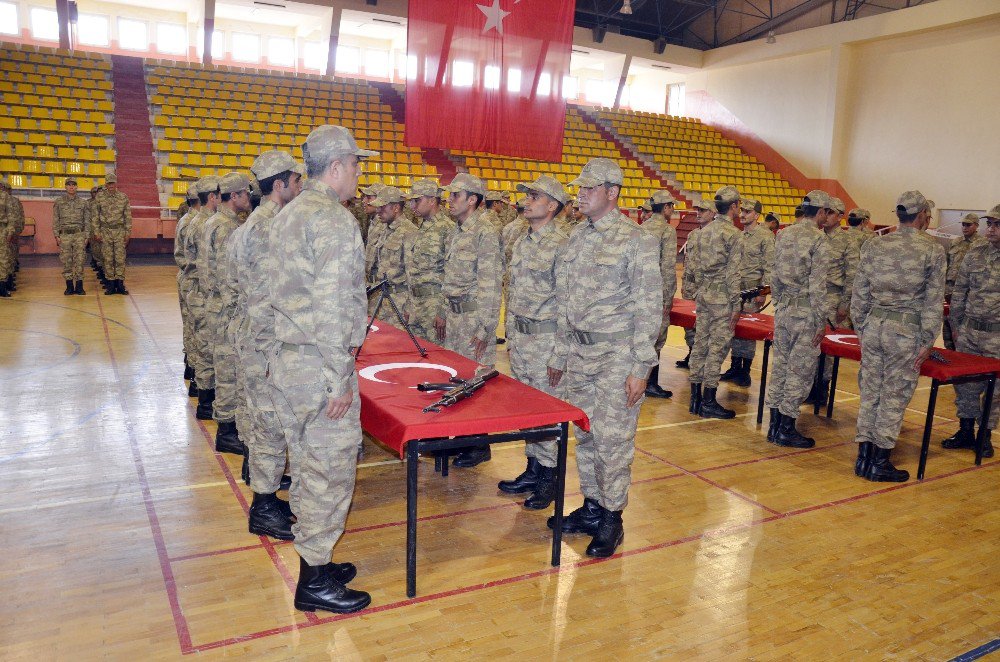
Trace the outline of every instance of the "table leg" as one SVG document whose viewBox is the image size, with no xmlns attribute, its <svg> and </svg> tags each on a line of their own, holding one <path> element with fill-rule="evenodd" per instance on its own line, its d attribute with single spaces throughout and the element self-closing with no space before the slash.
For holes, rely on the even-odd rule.
<svg viewBox="0 0 1000 662">
<path fill-rule="evenodd" d="M 933 379 L 929 398 L 928 409 L 926 417 L 917 475 L 918 480 L 922 480 L 924 477 L 929 448 L 932 429 L 933 418 L 936 405 L 936 400 L 940 383 L 937 379 Z"/>
<path fill-rule="evenodd" d="M 450 451 L 445 451 L 441 458 L 442 463 L 441 468 L 441 473 L 442 477 L 447 477 L 449 474 L 449 469 Z"/>
<path fill-rule="evenodd" d="M 769 356 L 772 341 L 765 339 L 761 370 L 760 386 L 757 410 L 757 424 L 761 426 L 763 418 L 763 413 L 765 405 L 766 390 Z"/>
<path fill-rule="evenodd" d="M 407 444 L 406 454 L 407 460 L 407 512 L 406 553 L 407 557 L 406 582 L 406 592 L 409 599 L 416 596 L 416 559 L 417 537 L 417 504 L 418 492 L 417 488 L 418 478 L 418 453 L 416 444 Z"/>
<path fill-rule="evenodd" d="M 975 447 L 976 456 L 975 461 L 976 466 L 980 466 L 982 462 L 982 458 L 983 446 L 988 426 L 996 380 L 995 374 L 989 378 L 987 385 L 980 423 L 980 427 L 976 438 Z"/>
<path fill-rule="evenodd" d="M 568 445 L 568 422 L 560 423 L 560 434 L 557 453 L 555 509 L 554 516 L 553 537 L 551 566 L 560 566 L 561 558 L 562 524 L 563 522 L 565 481 L 567 465 Z"/>
<path fill-rule="evenodd" d="M 826 414 L 827 418 L 832 418 L 834 407 L 835 395 L 839 372 L 840 357 L 836 355 L 833 359 L 833 364 L 831 380 L 829 388 L 829 395 Z"/>
<path fill-rule="evenodd" d="M 814 382 L 814 387 L 822 383 L 823 376 L 825 369 L 826 354 L 820 353 L 817 373 Z M 816 399 L 813 404 L 813 414 L 818 416 L 821 408 L 821 403 Z"/>
<path fill-rule="evenodd" d="M 434 458 L 435 470 L 436 473 L 440 473 L 442 470 L 442 457 L 436 453 L 435 454 Z"/>
</svg>

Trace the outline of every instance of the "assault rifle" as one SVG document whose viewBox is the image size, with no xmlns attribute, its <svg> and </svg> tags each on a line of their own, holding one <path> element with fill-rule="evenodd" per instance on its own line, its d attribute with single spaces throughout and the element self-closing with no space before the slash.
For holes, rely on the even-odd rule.
<svg viewBox="0 0 1000 662">
<path fill-rule="evenodd" d="M 765 296 L 770 294 L 771 290 L 770 286 L 760 286 L 748 289 L 740 292 L 740 312 L 743 312 L 743 309 L 746 304 L 760 296 Z M 767 307 L 767 303 L 763 306 L 761 306 L 761 310 Z"/>
<path fill-rule="evenodd" d="M 499 373 L 495 369 L 476 376 L 468 380 L 464 380 L 454 377 L 447 383 L 424 383 L 417 385 L 417 389 L 424 392 L 443 391 L 443 395 L 439 400 L 424 408 L 422 413 L 435 412 L 440 412 L 441 408 L 453 406 L 459 401 L 470 397 L 478 390 L 484 387 L 487 381 L 496 377 Z"/>
</svg>

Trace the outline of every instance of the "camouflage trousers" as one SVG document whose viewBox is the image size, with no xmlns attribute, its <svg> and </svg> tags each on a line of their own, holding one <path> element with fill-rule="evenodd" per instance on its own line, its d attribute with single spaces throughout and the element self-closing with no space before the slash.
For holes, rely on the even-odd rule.
<svg viewBox="0 0 1000 662">
<path fill-rule="evenodd" d="M 481 360 L 475 357 L 471 343 L 476 335 L 481 329 L 479 311 L 467 313 L 454 313 L 449 309 L 446 314 L 446 337 L 444 343 L 444 347 L 483 365 L 491 367 L 496 363 L 496 351 L 495 338 L 491 333 L 486 340 L 487 344 Z"/>
<path fill-rule="evenodd" d="M 958 351 L 990 358 L 1000 358 L 1000 336 L 996 332 L 978 331 L 965 326 L 960 330 L 957 346 Z M 955 384 L 957 413 L 960 418 L 974 418 L 978 421 L 984 405 L 983 401 L 987 385 L 985 381 Z M 992 402 L 988 423 L 988 428 L 992 430 L 996 428 L 1000 411 L 997 403 L 998 398 L 995 392 Z"/>
<path fill-rule="evenodd" d="M 510 366 L 514 378 L 532 387 L 559 398 L 559 387 L 550 387 L 548 380 L 547 362 L 551 356 L 555 342 L 555 333 L 524 334 L 517 331 L 511 323 L 508 333 L 508 342 Z M 556 466 L 558 446 L 556 439 L 534 442 L 527 442 L 525 446 L 525 457 L 537 459 L 541 465 L 552 468 Z"/>
<path fill-rule="evenodd" d="M 827 323 L 836 322 L 836 313 L 840 297 L 840 293 L 830 293 L 827 297 L 827 305 L 830 312 L 830 318 Z M 832 358 L 828 358 L 824 363 L 823 381 L 829 382 L 832 378 L 833 362 Z M 846 328 L 853 329 L 853 324 L 848 315 L 846 319 L 837 326 L 840 328 Z"/>
<path fill-rule="evenodd" d="M 190 316 L 192 349 L 189 355 L 189 359 L 195 371 L 195 379 L 199 389 L 215 389 L 214 356 L 212 346 L 212 340 L 204 298 L 195 279 L 189 279 L 186 283 L 187 288 L 186 299 Z"/>
<path fill-rule="evenodd" d="M 655 351 L 658 361 L 660 353 L 665 345 L 670 324 L 669 308 L 662 318 L 656 342 L 654 346 Z"/>
<path fill-rule="evenodd" d="M 731 353 L 733 358 L 746 359 L 752 361 L 756 352 L 757 341 L 737 338 L 734 337 L 731 343 Z M 755 301 L 749 301 L 743 307 L 743 312 L 748 313 L 755 313 L 760 312 L 761 308 L 759 304 Z M 747 287 L 743 287 L 743 289 L 749 289 L 757 286 L 752 284 Z"/>
<path fill-rule="evenodd" d="M 83 280 L 87 234 L 82 232 L 61 234 L 59 238 L 60 258 L 64 280 Z"/>
<path fill-rule="evenodd" d="M 396 305 L 399 311 L 404 317 L 410 313 L 409 295 L 404 288 L 399 291 L 390 293 L 393 301 Z M 384 299 L 378 313 L 378 318 L 397 326 L 400 323 L 388 299 Z M 368 308 L 368 314 L 370 318 L 373 314 L 380 294 L 377 290 L 369 299 Z"/>
<path fill-rule="evenodd" d="M 686 328 L 684 332 L 684 337 L 686 346 L 688 347 L 689 351 L 693 348 L 696 335 L 696 326 L 691 328 Z"/>
<path fill-rule="evenodd" d="M 690 371 L 689 379 L 691 383 L 700 383 L 706 388 L 718 388 L 721 366 L 733 335 L 730 329 L 730 320 L 734 311 L 732 305 L 699 302 L 696 307 L 698 323 L 696 329 L 695 340 L 689 361 Z"/>
<path fill-rule="evenodd" d="M 181 272 L 178 272 L 177 279 L 179 306 L 182 323 L 182 337 L 183 351 L 188 357 L 188 363 L 193 367 L 192 359 L 193 349 L 193 339 L 192 341 L 193 330 L 191 317 L 186 298 L 186 280 Z"/>
<path fill-rule="evenodd" d="M 126 255 L 126 244 L 128 237 L 127 232 L 123 229 L 105 229 L 102 233 L 105 275 L 109 280 L 124 279 Z"/>
<path fill-rule="evenodd" d="M 92 256 L 99 267 L 103 267 L 104 262 L 103 247 L 103 243 L 97 240 L 95 235 L 92 233 L 90 237 L 90 249 Z"/>
<path fill-rule="evenodd" d="M 241 436 L 248 445 L 251 489 L 258 494 L 270 494 L 277 491 L 285 469 L 287 453 L 287 442 L 273 403 L 267 375 L 269 362 L 266 354 L 243 342 L 238 347 L 240 366 L 238 381 L 242 389 L 241 403 L 246 415 L 246 425 L 240 424 L 240 407 L 237 411 L 238 428 Z"/>
<path fill-rule="evenodd" d="M 857 425 L 856 442 L 872 442 L 876 447 L 889 449 L 894 448 L 901 428 L 905 409 L 911 400 L 917 384 L 919 372 L 912 366 L 921 348 L 918 338 L 920 328 L 908 323 L 869 317 L 861 334 L 862 356 L 859 372 L 860 402 Z"/>
<path fill-rule="evenodd" d="M 590 421 L 591 429 L 588 433 L 576 427 L 576 458 L 582 495 L 586 498 L 594 499 L 603 507 L 611 511 L 622 511 L 627 504 L 635 449 L 635 436 L 642 399 L 631 409 L 626 406 L 625 382 L 630 373 L 632 363 L 629 348 L 611 343 L 600 343 L 590 346 L 570 345 L 567 361 L 567 368 L 560 384 L 560 390 L 563 398 L 586 413 Z"/>
<path fill-rule="evenodd" d="M 230 320 L 222 310 L 214 310 L 222 304 L 214 302 L 210 299 L 207 309 L 208 324 L 212 340 L 212 357 L 215 376 L 215 384 L 216 394 L 213 406 L 213 417 L 217 422 L 235 422 L 237 404 L 237 359 L 235 349 L 228 336 L 227 329 Z"/>
<path fill-rule="evenodd" d="M 288 445 L 292 482 L 290 492 L 290 505 L 298 520 L 292 527 L 296 552 L 310 565 L 321 565 L 330 561 L 333 548 L 343 533 L 355 486 L 358 447 L 361 442 L 360 403 L 356 375 L 350 380 L 354 396 L 346 415 L 338 420 L 331 420 L 325 414 L 327 403 L 326 385 L 322 382 L 322 358 L 286 349 L 279 349 L 270 361 L 270 382 L 272 399 Z"/>
<path fill-rule="evenodd" d="M 793 418 L 799 417 L 799 408 L 808 395 L 815 378 L 819 348 L 813 346 L 812 342 L 817 330 L 811 320 L 812 315 L 810 309 L 781 305 L 776 309 L 774 339 L 772 347 L 773 370 L 769 380 L 765 401 L 766 407 L 779 409 L 781 414 Z"/>
<path fill-rule="evenodd" d="M 12 229 L 8 229 L 6 233 L 0 230 L 0 280 L 4 280 L 14 272 L 15 258 L 13 247 L 10 241 L 13 231 Z"/>
<path fill-rule="evenodd" d="M 415 336 L 434 342 L 436 338 L 433 322 L 442 307 L 442 298 L 439 293 L 423 297 L 410 297 L 409 318 L 408 322 Z"/>
<path fill-rule="evenodd" d="M 947 316 L 943 320 L 942 337 L 945 348 L 952 350 L 956 350 L 956 344 L 953 337 L 951 324 Z"/>
</svg>

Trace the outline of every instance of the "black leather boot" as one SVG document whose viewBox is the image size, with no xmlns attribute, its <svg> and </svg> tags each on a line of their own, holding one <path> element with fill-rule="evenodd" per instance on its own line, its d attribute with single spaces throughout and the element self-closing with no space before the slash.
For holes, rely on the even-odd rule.
<svg viewBox="0 0 1000 662">
<path fill-rule="evenodd" d="M 235 421 L 223 422 L 219 421 L 215 442 L 215 448 L 216 452 L 243 455 L 245 452 L 245 446 L 239 438 L 238 430 Z"/>
<path fill-rule="evenodd" d="M 862 442 L 858 444 L 858 454 L 855 467 L 855 474 L 859 477 L 864 477 L 867 472 L 870 462 L 873 445 L 871 442 Z"/>
<path fill-rule="evenodd" d="M 548 508 L 555 498 L 556 492 L 556 469 L 539 465 L 538 479 L 534 487 L 531 495 L 525 500 L 524 504 L 525 508 L 533 510 L 542 510 Z"/>
<path fill-rule="evenodd" d="M 118 279 L 116 282 L 116 290 L 118 294 L 124 295 L 128 295 L 129 293 L 125 286 L 123 279 Z"/>
<path fill-rule="evenodd" d="M 195 375 L 193 367 L 189 364 L 187 355 L 185 353 L 184 358 L 184 372 L 183 379 L 188 380 L 193 380 Z"/>
<path fill-rule="evenodd" d="M 774 436 L 774 441 L 778 446 L 797 448 L 812 448 L 815 444 L 815 439 L 803 436 L 796 428 L 796 419 L 789 416 L 781 415 L 781 419 Z"/>
<path fill-rule="evenodd" d="M 563 533 L 584 533 L 592 536 L 596 534 L 603 510 L 595 499 L 585 499 L 583 505 L 570 513 L 563 518 L 562 529 Z M 548 528 L 554 529 L 555 517 L 550 516 L 547 521 Z"/>
<path fill-rule="evenodd" d="M 318 609 L 335 613 L 352 613 L 365 608 L 371 603 L 371 597 L 368 593 L 348 588 L 335 578 L 329 563 L 319 566 L 311 566 L 300 558 L 300 573 L 295 593 L 294 604 L 296 608 L 302 611 L 312 612 Z"/>
<path fill-rule="evenodd" d="M 464 451 L 455 458 L 453 462 L 453 466 L 461 468 L 471 468 L 476 466 L 491 459 L 491 450 L 489 445 L 478 447 L 473 447 Z"/>
<path fill-rule="evenodd" d="M 703 392 L 700 407 L 698 413 L 702 418 L 731 419 L 735 417 L 735 411 L 725 408 L 717 402 L 716 398 L 717 388 L 708 388 L 706 387 Z"/>
<path fill-rule="evenodd" d="M 355 578 L 357 574 L 357 570 L 354 564 L 349 562 L 339 563 L 331 562 L 327 564 L 327 568 L 335 580 L 345 585 Z"/>
<path fill-rule="evenodd" d="M 9 298 L 11 294 L 7 285 L 6 281 L 0 281 L 0 297 Z"/>
<path fill-rule="evenodd" d="M 661 388 L 658 382 L 659 370 L 659 364 L 653 368 L 649 377 L 645 391 L 646 396 L 658 398 L 668 398 L 672 397 L 672 392 Z"/>
<path fill-rule="evenodd" d="M 279 500 L 275 494 L 254 494 L 249 513 L 249 530 L 250 534 L 267 536 L 280 540 L 290 541 L 294 539 L 291 529 L 291 520 L 280 510 L 278 502 Z"/>
<path fill-rule="evenodd" d="M 971 418 L 960 418 L 960 429 L 952 436 L 942 441 L 942 447 L 946 449 L 975 449 L 975 419 Z"/>
<path fill-rule="evenodd" d="M 74 294 L 77 295 L 85 295 L 86 293 L 83 287 L 83 282 L 84 281 L 80 280 L 75 281 Z"/>
<path fill-rule="evenodd" d="M 741 387 L 749 387 L 751 384 L 750 369 L 751 359 L 740 358 L 742 359 L 738 359 L 740 368 L 739 372 L 732 380 L 733 383 Z"/>
<path fill-rule="evenodd" d="M 117 293 L 114 280 L 104 279 L 103 283 L 105 295 L 111 295 Z"/>
<path fill-rule="evenodd" d="M 213 417 L 213 404 L 215 397 L 215 388 L 211 389 L 199 389 L 198 396 L 199 401 L 196 412 L 196 418 L 200 420 L 211 420 Z"/>
<path fill-rule="evenodd" d="M 904 470 L 897 470 L 890 461 L 891 449 L 877 447 L 873 446 L 871 453 L 867 470 L 864 477 L 868 480 L 874 482 L 906 482 L 909 478 L 909 473 Z"/>
<path fill-rule="evenodd" d="M 675 361 L 675 367 L 683 369 L 689 369 L 690 351 L 689 351 L 685 358 L 681 360 Z"/>
<path fill-rule="evenodd" d="M 768 442 L 774 443 L 776 433 L 782 417 L 778 408 L 772 407 L 770 410 L 770 419 L 767 437 Z"/>
<path fill-rule="evenodd" d="M 702 385 L 699 383 L 691 383 L 690 386 L 691 390 L 690 399 L 689 412 L 693 414 L 698 414 L 700 410 L 702 398 Z"/>
<path fill-rule="evenodd" d="M 506 480 L 498 482 L 498 489 L 507 494 L 522 494 L 530 492 L 534 489 L 537 483 L 539 470 L 541 466 L 537 459 L 528 457 L 526 469 L 513 480 Z"/>
<path fill-rule="evenodd" d="M 194 398 L 198 397 L 199 392 L 195 380 L 192 378 L 189 384 L 188 392 L 188 396 Z"/>
<path fill-rule="evenodd" d="M 279 485 L 279 491 L 286 491 L 290 489 L 291 483 L 291 477 L 288 475 L 283 475 L 280 480 Z"/>
<path fill-rule="evenodd" d="M 991 430 L 987 429 L 985 435 L 983 442 L 982 455 L 983 458 L 990 458 L 994 457 L 994 449 L 991 442 Z"/>
<path fill-rule="evenodd" d="M 64 293 L 64 295 L 73 295 L 75 290 L 73 282 L 71 279 L 65 280 L 66 286 Z"/>
<path fill-rule="evenodd" d="M 623 542 L 624 532 L 622 517 L 622 511 L 609 511 L 602 508 L 602 514 L 598 529 L 586 551 L 587 556 L 599 558 L 605 558 L 614 554 L 617 548 Z"/>
<path fill-rule="evenodd" d="M 730 368 L 720 375 L 720 381 L 733 381 L 739 374 L 741 370 L 740 358 L 732 357 Z"/>
<path fill-rule="evenodd" d="M 251 483 L 250 477 L 249 462 L 249 452 L 248 445 L 244 444 L 244 448 L 243 459 L 241 467 L 241 478 L 248 487 Z"/>
</svg>

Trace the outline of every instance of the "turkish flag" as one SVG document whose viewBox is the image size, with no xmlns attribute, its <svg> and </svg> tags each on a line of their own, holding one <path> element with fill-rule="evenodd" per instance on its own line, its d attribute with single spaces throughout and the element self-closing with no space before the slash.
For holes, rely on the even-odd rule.
<svg viewBox="0 0 1000 662">
<path fill-rule="evenodd" d="M 409 0 L 405 141 L 408 146 L 467 150 L 556 162 L 561 161 L 566 105 L 562 90 L 564 77 L 569 74 L 575 0 Z"/>
</svg>

